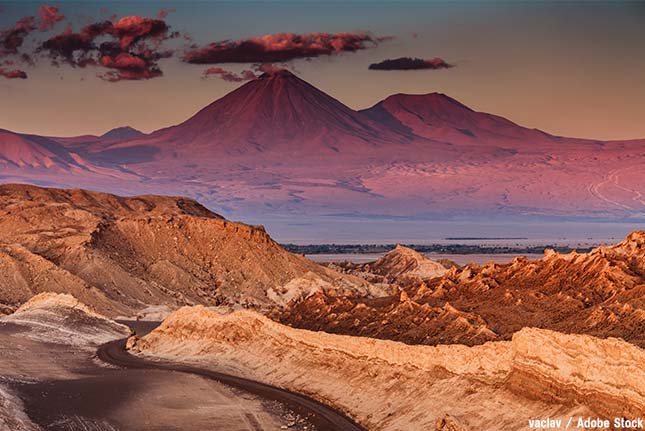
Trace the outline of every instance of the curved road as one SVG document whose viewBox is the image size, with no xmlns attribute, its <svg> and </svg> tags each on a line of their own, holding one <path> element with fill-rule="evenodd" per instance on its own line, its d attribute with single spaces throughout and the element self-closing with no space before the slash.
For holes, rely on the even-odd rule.
<svg viewBox="0 0 645 431">
<path fill-rule="evenodd" d="M 251 380 L 186 365 L 167 362 L 153 362 L 129 354 L 125 348 L 127 339 L 121 339 L 101 345 L 97 352 L 97 357 L 108 363 L 125 368 L 152 369 L 157 369 L 195 374 L 216 380 L 229 386 L 234 387 L 259 396 L 263 398 L 280 402 L 286 405 L 295 412 L 304 417 L 320 431 L 365 431 L 365 429 L 341 413 L 309 397 Z"/>
</svg>

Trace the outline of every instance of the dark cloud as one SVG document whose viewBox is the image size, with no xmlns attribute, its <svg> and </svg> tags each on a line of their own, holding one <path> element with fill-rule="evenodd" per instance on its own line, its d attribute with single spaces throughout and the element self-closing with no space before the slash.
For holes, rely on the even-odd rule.
<svg viewBox="0 0 645 431">
<path fill-rule="evenodd" d="M 1 76 L 8 79 L 27 79 L 27 75 L 24 71 L 15 69 L 13 70 L 8 70 L 1 68 L 0 69 L 0 76 Z"/>
<path fill-rule="evenodd" d="M 172 51 L 161 49 L 161 43 L 165 40 L 176 36 L 175 33 L 169 34 L 169 27 L 163 20 L 134 16 L 126 16 L 115 22 L 109 20 L 88 25 L 82 28 L 78 34 L 68 29 L 64 32 L 45 41 L 41 46 L 40 50 L 47 53 L 55 65 L 65 63 L 75 67 L 94 66 L 111 69 L 97 76 L 107 81 L 114 82 L 126 80 L 142 80 L 155 78 L 163 75 L 157 61 L 172 56 Z"/>
<path fill-rule="evenodd" d="M 69 26 L 64 32 L 49 39 L 42 43 L 40 50 L 47 52 L 56 65 L 62 62 L 75 66 L 85 67 L 90 61 L 90 53 L 98 49 L 94 42 L 96 38 L 104 34 L 113 25 L 109 20 L 104 22 L 91 24 L 82 28 L 80 32 L 74 33 Z"/>
<path fill-rule="evenodd" d="M 58 7 L 49 5 L 43 5 L 38 8 L 38 13 L 40 18 L 39 29 L 40 31 L 44 31 L 51 30 L 57 22 L 61 21 L 65 18 L 64 15 L 60 14 Z"/>
<path fill-rule="evenodd" d="M 38 9 L 38 17 L 34 16 L 26 16 L 17 21 L 13 26 L 4 30 L 0 31 L 0 57 L 4 57 L 17 54 L 19 49 L 23 44 L 25 39 L 29 34 L 37 29 L 41 31 L 46 31 L 51 30 L 56 23 L 64 19 L 63 15 L 59 13 L 58 6 L 42 5 Z"/>
<path fill-rule="evenodd" d="M 342 52 L 352 52 L 372 47 L 388 38 L 376 38 L 367 33 L 307 33 L 303 34 L 285 33 L 280 33 L 234 41 L 224 41 L 213 43 L 203 47 L 190 50 L 184 54 L 183 60 L 188 63 L 201 64 L 283 62 L 301 58 L 311 58 L 326 55 L 338 54 Z"/>
<path fill-rule="evenodd" d="M 21 47 L 27 35 L 36 29 L 36 18 L 32 16 L 28 16 L 20 19 L 11 27 L 1 32 L 0 33 L 0 57 L 18 53 L 18 48 Z"/>
<path fill-rule="evenodd" d="M 430 59 L 426 59 L 405 57 L 394 59 L 388 59 L 370 65 L 368 69 L 375 70 L 414 70 L 429 69 L 433 70 L 451 68 L 455 66 L 448 63 L 444 60 L 438 57 Z"/>
</svg>

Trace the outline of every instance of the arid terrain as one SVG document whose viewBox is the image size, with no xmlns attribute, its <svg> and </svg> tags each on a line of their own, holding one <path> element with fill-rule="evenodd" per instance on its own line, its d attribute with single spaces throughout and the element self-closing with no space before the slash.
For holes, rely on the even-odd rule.
<svg viewBox="0 0 645 431">
<path fill-rule="evenodd" d="M 643 311 L 643 295 L 645 291 L 645 232 L 636 231 L 616 245 L 599 247 L 588 253 L 560 254 L 547 250 L 543 259 L 531 261 L 519 256 L 508 264 L 469 265 L 448 269 L 409 249 L 398 247 L 376 262 L 362 265 L 331 265 L 336 268 L 378 283 L 394 283 L 401 291 L 389 297 L 365 298 L 351 294 L 319 293 L 291 303 L 274 315 L 279 321 L 298 327 L 344 334 L 361 335 L 395 340 L 413 344 L 436 344 L 455 343 L 472 345 L 494 340 L 508 340 L 518 331 L 527 326 L 554 330 L 559 332 L 587 334 L 599 337 L 619 337 L 645 348 L 645 315 Z M 436 268 L 434 273 L 426 271 L 425 267 Z"/>
<path fill-rule="evenodd" d="M 124 197 L 81 190 L 49 189 L 23 185 L 4 185 L 0 187 L 0 291 L 4 317 L 0 317 L 0 424 L 9 430 L 128 430 L 204 429 L 391 430 L 526 430 L 529 419 L 546 417 L 565 422 L 571 418 L 588 417 L 637 419 L 645 409 L 643 289 L 645 285 L 645 232 L 633 231 L 621 242 L 582 253 L 559 254 L 548 249 L 538 261 L 518 256 L 511 263 L 461 266 L 446 260 L 438 262 L 400 244 L 377 261 L 360 264 L 343 262 L 321 265 L 282 249 L 261 227 L 228 221 L 188 198 L 152 196 Z"/>
<path fill-rule="evenodd" d="M 240 311 L 225 315 L 198 306 L 179 310 L 146 337 L 130 339 L 130 349 L 148 358 L 171 359 L 240 375 L 307 394 L 343 411 L 370 430 L 436 429 L 526 430 L 529 417 L 548 417 L 565 421 L 572 416 L 638 417 L 645 407 L 645 375 L 641 364 L 645 357 L 642 349 L 617 339 L 603 340 L 589 336 L 569 335 L 538 329 L 524 329 L 516 333 L 510 341 L 492 342 L 472 347 L 460 345 L 412 346 L 395 342 L 294 329 L 278 324 L 254 312 Z"/>
<path fill-rule="evenodd" d="M 107 0 L 43 2 L 0 0 L 0 431 L 637 431 L 645 425 L 645 0 L 508 1 L 312 0 L 231 1 Z"/>
<path fill-rule="evenodd" d="M 163 315 L 179 306 L 193 304 L 266 307 L 292 299 L 300 294 L 295 279 L 302 277 L 318 280 L 320 285 L 377 294 L 381 292 L 359 278 L 341 274 L 285 251 L 271 239 L 262 227 L 228 221 L 190 199 L 149 196 L 126 198 L 80 190 L 45 189 L 26 185 L 0 185 L 0 305 L 6 313 L 14 310 L 36 293 L 47 291 L 69 293 L 109 316 L 133 316 L 138 313 Z"/>
</svg>

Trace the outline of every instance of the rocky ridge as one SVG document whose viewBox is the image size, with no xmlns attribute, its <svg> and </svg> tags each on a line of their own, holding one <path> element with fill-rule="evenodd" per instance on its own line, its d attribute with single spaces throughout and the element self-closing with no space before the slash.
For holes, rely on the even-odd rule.
<svg viewBox="0 0 645 431">
<path fill-rule="evenodd" d="M 158 196 L 120 197 L 102 193 L 79 190 L 47 189 L 23 185 L 0 185 L 0 302 L 5 312 L 14 310 L 35 294 L 45 291 L 69 293 L 109 316 L 130 315 L 150 305 L 166 305 L 172 308 L 189 304 L 224 305 L 254 307 L 274 306 L 267 292 L 281 288 L 295 278 L 311 273 L 332 285 L 350 289 L 357 288 L 366 295 L 369 285 L 360 279 L 344 275 L 318 265 L 302 257 L 288 253 L 272 240 L 262 227 L 228 221 L 190 199 Z"/>
<path fill-rule="evenodd" d="M 507 340 L 524 327 L 538 327 L 566 333 L 581 333 L 602 337 L 620 337 L 641 347 L 645 345 L 645 232 L 637 230 L 616 245 L 599 247 L 588 253 L 561 254 L 548 250 L 542 259 L 534 260 L 518 257 L 508 264 L 469 264 L 462 268 L 453 267 L 439 277 L 397 277 L 396 282 L 402 292 L 378 299 L 362 298 L 358 295 L 320 294 L 292 301 L 282 310 L 273 314 L 274 319 L 293 326 L 336 333 L 392 339 L 414 344 L 462 343 L 471 345 L 491 340 Z M 354 273 L 370 280 L 380 276 L 369 271 L 376 264 L 365 264 L 363 270 Z"/>
<path fill-rule="evenodd" d="M 172 315 L 158 328 L 144 338 L 131 338 L 128 344 L 132 351 L 147 357 L 177 360 L 236 374 L 310 395 L 347 413 L 368 429 L 381 430 L 410 429 L 526 429 L 528 417 L 546 417 L 567 420 L 572 416 L 632 417 L 643 410 L 645 376 L 641 366 L 645 356 L 643 350 L 621 340 L 562 334 L 542 329 L 524 329 L 513 336 L 512 341 L 492 342 L 472 347 L 460 345 L 411 346 L 395 342 L 359 337 L 342 336 L 289 328 L 250 311 L 239 311 L 225 316 L 200 306 L 183 308 Z"/>
</svg>

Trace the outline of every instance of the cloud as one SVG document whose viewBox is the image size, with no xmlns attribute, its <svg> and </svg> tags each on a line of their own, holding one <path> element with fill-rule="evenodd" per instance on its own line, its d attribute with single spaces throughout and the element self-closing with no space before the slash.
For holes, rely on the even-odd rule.
<svg viewBox="0 0 645 431">
<path fill-rule="evenodd" d="M 47 52 L 56 65 L 60 62 L 64 62 L 74 66 L 84 67 L 93 59 L 89 57 L 90 52 L 98 49 L 94 42 L 96 38 L 104 34 L 113 24 L 109 21 L 102 21 L 104 22 L 91 24 L 82 28 L 80 32 L 74 33 L 69 26 L 63 33 L 52 37 L 42 43 L 40 50 Z"/>
<path fill-rule="evenodd" d="M 1 68 L 0 69 L 0 76 L 4 77 L 8 79 L 27 79 L 27 75 L 24 71 L 15 69 L 16 70 L 8 70 Z"/>
<path fill-rule="evenodd" d="M 146 39 L 153 39 L 159 42 L 167 37 L 169 28 L 164 20 L 147 18 L 136 16 L 126 16 L 113 24 L 111 28 L 107 29 L 107 33 L 119 39 L 122 49 L 127 49 L 139 41 Z"/>
<path fill-rule="evenodd" d="M 212 67 L 203 71 L 203 79 L 211 75 L 217 75 L 222 79 L 229 82 L 240 82 L 252 80 L 258 78 L 262 73 L 271 74 L 278 73 L 287 69 L 285 67 L 281 67 L 268 63 L 261 64 L 256 64 L 253 66 L 253 70 L 244 70 L 238 74 L 218 67 Z"/>
<path fill-rule="evenodd" d="M 43 5 L 38 8 L 38 13 L 40 18 L 39 29 L 41 31 L 47 31 L 52 29 L 57 22 L 62 21 L 65 17 L 61 13 L 60 15 L 58 7 L 49 5 Z"/>
<path fill-rule="evenodd" d="M 215 75 L 219 76 L 223 80 L 229 82 L 241 82 L 251 80 L 256 78 L 258 76 L 251 70 L 244 70 L 238 74 L 218 67 L 207 68 L 203 73 L 203 76 L 206 77 L 211 75 Z"/>
<path fill-rule="evenodd" d="M 0 32 L 0 57 L 4 57 L 17 54 L 19 48 L 23 45 L 24 41 L 28 35 L 37 29 L 41 31 L 46 31 L 51 30 L 56 23 L 64 19 L 63 15 L 59 13 L 58 6 L 42 5 L 38 9 L 38 17 L 34 16 L 26 16 L 20 19 L 12 26 Z"/>
<path fill-rule="evenodd" d="M 177 10 L 173 8 L 167 9 L 163 8 L 158 11 L 157 16 L 159 19 L 163 19 L 167 17 L 169 13 L 177 12 L 175 11 Z"/>
<path fill-rule="evenodd" d="M 234 41 L 229 40 L 212 43 L 204 47 L 193 49 L 185 53 L 183 58 L 185 62 L 197 64 L 242 63 L 252 63 L 283 62 L 301 58 L 311 58 L 326 55 L 332 55 L 344 52 L 353 52 L 373 47 L 387 38 L 376 38 L 368 33 L 318 33 L 299 34 L 290 33 L 268 34 L 263 36 Z"/>
<path fill-rule="evenodd" d="M 425 60 L 420 58 L 402 57 L 395 59 L 387 59 L 378 63 L 374 63 L 369 66 L 369 70 L 384 70 L 388 71 L 393 70 L 416 70 L 429 69 L 434 70 L 451 68 L 455 66 L 448 63 L 444 60 L 437 57 Z"/>
<path fill-rule="evenodd" d="M 99 75 L 100 78 L 110 82 L 116 82 L 126 80 L 143 80 L 155 78 L 164 75 L 157 64 L 157 60 L 169 57 L 172 53 L 167 51 L 165 52 L 159 52 L 151 50 L 146 50 L 138 53 L 118 52 L 111 54 L 106 54 L 101 57 L 99 61 L 101 66 L 112 70 Z"/>
<path fill-rule="evenodd" d="M 18 53 L 17 52 L 30 32 L 36 29 L 36 19 L 32 16 L 26 16 L 17 21 L 13 26 L 1 32 L 0 33 L 0 57 Z"/>
<path fill-rule="evenodd" d="M 43 42 L 39 50 L 48 54 L 54 65 L 65 63 L 75 67 L 84 67 L 91 66 L 111 69 L 97 76 L 111 83 L 126 80 L 143 80 L 155 78 L 163 75 L 157 60 L 173 56 L 173 51 L 160 49 L 162 42 L 173 37 L 177 37 L 176 33 L 169 34 L 169 26 L 162 20 L 136 16 L 126 16 L 115 22 L 109 20 L 90 24 L 84 27 L 77 33 L 68 28 L 62 33 Z"/>
<path fill-rule="evenodd" d="M 268 63 L 264 63 L 264 64 L 255 65 L 255 70 L 259 72 L 270 74 L 273 74 L 278 73 L 282 71 L 287 70 L 285 67 L 276 66 L 272 64 Z"/>
</svg>

